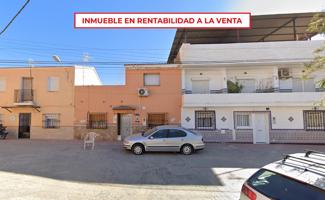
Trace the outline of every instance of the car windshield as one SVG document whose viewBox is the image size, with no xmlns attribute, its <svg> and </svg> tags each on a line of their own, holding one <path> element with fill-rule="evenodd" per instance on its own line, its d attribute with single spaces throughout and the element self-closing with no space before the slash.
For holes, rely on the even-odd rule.
<svg viewBox="0 0 325 200">
<path fill-rule="evenodd" d="M 255 189 L 255 190 L 268 197 L 272 199 L 279 200 L 307 200 L 311 199 L 316 200 L 325 200 L 325 191 L 311 185 L 309 185 L 282 175 L 265 169 L 261 169 L 247 181 L 248 185 Z"/>
<path fill-rule="evenodd" d="M 150 135 L 157 130 L 157 128 L 154 128 L 150 129 L 143 133 L 142 136 L 146 137 Z"/>
</svg>

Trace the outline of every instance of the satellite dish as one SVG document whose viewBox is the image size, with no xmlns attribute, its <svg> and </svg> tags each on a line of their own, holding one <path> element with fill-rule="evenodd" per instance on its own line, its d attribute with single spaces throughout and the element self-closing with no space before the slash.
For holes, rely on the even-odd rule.
<svg viewBox="0 0 325 200">
<path fill-rule="evenodd" d="M 61 59 L 58 57 L 60 56 L 54 55 L 52 57 L 54 61 L 61 63 Z"/>
</svg>

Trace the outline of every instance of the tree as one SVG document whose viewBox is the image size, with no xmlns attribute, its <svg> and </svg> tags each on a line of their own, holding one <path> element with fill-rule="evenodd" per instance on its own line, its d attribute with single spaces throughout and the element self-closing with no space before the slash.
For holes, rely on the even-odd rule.
<svg viewBox="0 0 325 200">
<path fill-rule="evenodd" d="M 308 78 L 309 75 L 319 70 L 324 69 L 325 65 L 325 44 L 319 48 L 314 51 L 314 56 L 313 60 L 309 63 L 305 64 L 305 68 L 303 76 L 303 78 Z M 316 14 L 312 19 L 308 27 L 307 32 L 312 33 L 317 33 L 324 34 L 325 32 L 325 13 L 321 13 L 323 14 Z M 321 80 L 318 82 L 320 88 L 325 88 L 325 78 Z"/>
</svg>

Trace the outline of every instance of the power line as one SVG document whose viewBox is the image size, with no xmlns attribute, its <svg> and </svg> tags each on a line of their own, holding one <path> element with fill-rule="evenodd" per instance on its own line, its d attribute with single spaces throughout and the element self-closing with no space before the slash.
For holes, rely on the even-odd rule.
<svg viewBox="0 0 325 200">
<path fill-rule="evenodd" d="M 6 31 L 16 18 L 22 11 L 27 5 L 30 1 L 31 0 L 27 0 L 20 9 L 15 15 L 4 28 L 0 33 L 0 36 Z"/>
</svg>

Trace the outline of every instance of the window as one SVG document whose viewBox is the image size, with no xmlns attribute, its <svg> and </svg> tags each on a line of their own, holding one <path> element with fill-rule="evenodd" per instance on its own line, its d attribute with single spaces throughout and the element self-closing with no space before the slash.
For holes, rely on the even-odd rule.
<svg viewBox="0 0 325 200">
<path fill-rule="evenodd" d="M 314 131 L 325 130 L 325 111 L 304 111 L 304 117 L 305 129 L 307 130 Z"/>
<path fill-rule="evenodd" d="M 292 91 L 295 92 L 314 92 L 315 90 L 315 86 L 314 79 L 305 79 L 297 78 L 293 78 L 292 81 Z"/>
<path fill-rule="evenodd" d="M 165 125 L 167 121 L 166 118 L 167 120 L 166 116 L 166 113 L 149 113 L 148 116 L 148 127 L 151 128 L 152 128 L 156 126 Z"/>
<path fill-rule="evenodd" d="M 298 181 L 293 179 L 271 171 L 262 169 L 255 174 L 247 181 L 249 186 L 260 193 L 271 199 L 279 199 L 294 200 L 319 199 L 324 199 L 325 192 L 319 188 L 317 188 L 311 185 L 304 183 Z"/>
<path fill-rule="evenodd" d="M 58 77 L 49 77 L 48 80 L 48 91 L 51 92 L 58 91 L 59 89 L 60 78 Z"/>
<path fill-rule="evenodd" d="M 160 84 L 160 74 L 144 74 L 144 85 L 147 86 L 159 86 Z"/>
<path fill-rule="evenodd" d="M 88 113 L 88 123 L 87 127 L 90 129 L 106 129 L 107 127 L 107 113 Z"/>
<path fill-rule="evenodd" d="M 22 85 L 21 89 L 24 90 L 31 90 L 33 87 L 33 77 L 22 77 Z"/>
<path fill-rule="evenodd" d="M 43 114 L 43 128 L 60 128 L 60 114 L 56 113 L 51 113 L 47 114 Z"/>
<path fill-rule="evenodd" d="M 195 94 L 206 94 L 210 93 L 209 86 L 209 80 L 192 80 L 192 93 Z"/>
<path fill-rule="evenodd" d="M 169 129 L 168 138 L 173 138 L 182 137 L 186 137 L 187 134 L 183 131 L 181 130 L 173 129 Z"/>
<path fill-rule="evenodd" d="M 196 111 L 195 114 L 195 128 L 198 129 L 207 130 L 211 130 L 215 129 L 215 112 L 213 111 Z"/>
<path fill-rule="evenodd" d="M 235 118 L 235 128 L 238 129 L 250 129 L 251 127 L 251 114 L 247 112 L 234 112 Z"/>
<path fill-rule="evenodd" d="M 5 91 L 6 89 L 6 79 L 4 78 L 0 78 L 0 91 Z"/>
<path fill-rule="evenodd" d="M 152 137 L 156 139 L 165 138 L 167 138 L 168 132 L 167 128 L 166 130 L 160 130 L 153 134 Z"/>
</svg>

